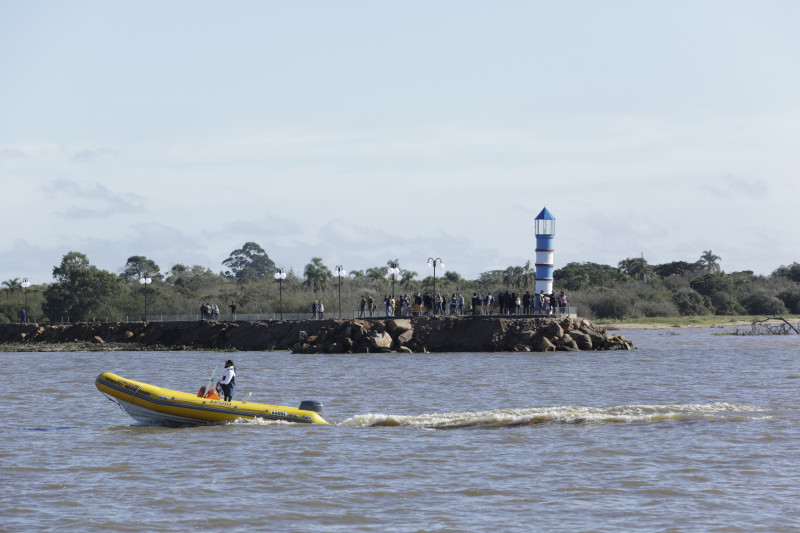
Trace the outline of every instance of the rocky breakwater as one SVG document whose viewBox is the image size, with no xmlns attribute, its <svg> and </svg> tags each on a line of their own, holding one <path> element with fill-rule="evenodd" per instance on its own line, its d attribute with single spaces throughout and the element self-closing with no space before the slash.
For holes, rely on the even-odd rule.
<svg viewBox="0 0 800 533">
<path fill-rule="evenodd" d="M 466 352 L 527 351 L 533 352 L 595 350 L 631 350 L 633 344 L 622 336 L 612 334 L 585 319 L 489 317 L 413 317 L 360 320 L 312 320 L 256 322 L 220 322 L 208 321 L 153 323 L 82 323 L 65 325 L 11 324 L 0 325 L 0 351 L 167 350 L 236 350 L 259 351 L 284 350 L 307 354 L 319 353 Z"/>
<path fill-rule="evenodd" d="M 491 352 L 506 351 L 529 352 L 602 350 L 633 350 L 633 343 L 622 336 L 613 334 L 585 319 L 523 318 L 489 317 L 415 317 L 410 319 L 352 320 L 342 322 L 336 321 L 312 335 L 305 331 L 299 331 L 297 341 L 290 349 L 296 353 L 454 352 Z"/>
</svg>

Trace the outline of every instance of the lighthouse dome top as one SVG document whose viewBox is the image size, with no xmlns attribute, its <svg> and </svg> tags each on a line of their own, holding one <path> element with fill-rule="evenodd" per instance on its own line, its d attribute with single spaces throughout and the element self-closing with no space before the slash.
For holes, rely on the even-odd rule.
<svg viewBox="0 0 800 533">
<path fill-rule="evenodd" d="M 542 209 L 542 210 L 535 218 L 535 220 L 555 220 L 555 217 L 550 213 L 546 207 Z"/>
</svg>

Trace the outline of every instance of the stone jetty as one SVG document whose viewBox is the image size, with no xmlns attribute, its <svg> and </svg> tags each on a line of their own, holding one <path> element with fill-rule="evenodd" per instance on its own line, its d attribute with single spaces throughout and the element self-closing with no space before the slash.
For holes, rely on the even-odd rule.
<svg viewBox="0 0 800 533">
<path fill-rule="evenodd" d="M 634 344 L 622 336 L 613 334 L 585 319 L 505 316 L 455 317 L 420 316 L 408 318 L 337 319 L 248 322 L 208 321 L 173 322 L 79 323 L 65 325 L 13 324 L 0 324 L 0 351 L 151 350 L 223 350 L 256 351 L 289 350 L 303 354 L 349 353 L 531 352 L 607 350 L 632 350 Z"/>
</svg>

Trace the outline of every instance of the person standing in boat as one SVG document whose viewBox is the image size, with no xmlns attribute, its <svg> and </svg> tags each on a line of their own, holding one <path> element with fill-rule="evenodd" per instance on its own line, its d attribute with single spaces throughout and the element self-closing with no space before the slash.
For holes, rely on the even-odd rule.
<svg viewBox="0 0 800 533">
<path fill-rule="evenodd" d="M 222 378 L 218 383 L 219 388 L 222 390 L 224 401 L 232 401 L 235 389 L 235 368 L 231 359 L 225 362 L 225 373 Z"/>
</svg>

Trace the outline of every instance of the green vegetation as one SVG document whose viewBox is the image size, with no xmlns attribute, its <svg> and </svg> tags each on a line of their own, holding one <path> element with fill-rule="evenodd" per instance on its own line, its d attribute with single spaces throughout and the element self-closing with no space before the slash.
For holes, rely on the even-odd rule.
<svg viewBox="0 0 800 533">
<path fill-rule="evenodd" d="M 131 256 L 116 274 L 96 268 L 83 253 L 69 252 L 53 270 L 53 283 L 23 288 L 18 278 L 3 281 L 0 290 L 0 322 L 16 322 L 27 296 L 29 319 L 41 322 L 141 320 L 144 313 L 144 290 L 148 294 L 148 316 L 197 314 L 202 303 L 218 304 L 222 318 L 229 316 L 228 305 L 235 300 L 238 314 L 279 313 L 279 283 L 274 279 L 275 263 L 257 243 L 247 242 L 221 263 L 226 269 L 217 273 L 204 266 L 176 264 L 163 274 L 157 264 L 143 256 Z M 707 249 L 695 263 L 678 261 L 652 266 L 643 258 L 622 259 L 616 267 L 592 263 L 570 263 L 555 271 L 555 291 L 569 294 L 569 305 L 577 307 L 579 315 L 609 323 L 623 321 L 627 323 L 716 324 L 749 315 L 800 314 L 800 263 L 779 267 L 770 276 L 758 276 L 749 271 L 726 273 L 720 267 L 721 258 Z M 304 268 L 302 278 L 290 269 L 282 283 L 283 313 L 309 313 L 312 300 L 322 300 L 330 317 L 337 311 L 340 282 L 343 314 L 353 316 L 362 295 L 374 297 L 379 307 L 384 296 L 392 293 L 392 282 L 384 265 L 351 270 L 346 278 L 337 279 L 322 259 L 314 256 Z M 458 292 L 469 298 L 473 293 L 534 292 L 535 270 L 530 263 L 482 273 L 475 280 L 466 280 L 453 270 L 436 276 L 436 291 L 448 295 Z M 402 270 L 394 286 L 395 294 L 433 291 L 433 276 L 418 279 L 418 273 L 400 268 L 398 259 L 389 259 L 385 264 Z M 140 277 L 152 278 L 152 285 L 139 284 Z"/>
</svg>

